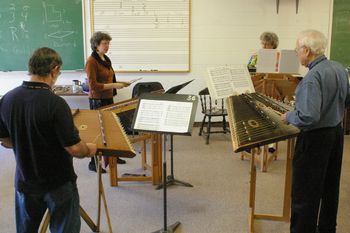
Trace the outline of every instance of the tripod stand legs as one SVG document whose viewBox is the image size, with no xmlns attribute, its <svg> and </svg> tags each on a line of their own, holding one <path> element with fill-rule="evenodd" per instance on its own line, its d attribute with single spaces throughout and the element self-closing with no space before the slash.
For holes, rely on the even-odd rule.
<svg viewBox="0 0 350 233">
<path fill-rule="evenodd" d="M 177 185 L 181 185 L 187 187 L 192 187 L 194 186 L 189 183 L 175 179 L 174 174 L 173 156 L 173 150 L 174 152 L 173 143 L 173 136 L 171 133 L 170 138 L 170 147 L 171 155 L 170 153 L 171 163 L 171 173 L 170 175 L 166 177 L 166 186 Z M 161 184 L 157 186 L 156 190 L 162 189 L 164 186 L 164 184 Z M 166 140 L 165 136 L 164 139 L 165 140 Z"/>
<path fill-rule="evenodd" d="M 162 169 L 163 174 L 162 178 L 163 178 L 163 202 L 163 224 L 163 228 L 157 231 L 153 232 L 154 233 L 171 233 L 175 232 L 176 228 L 182 223 L 178 222 L 178 221 L 173 224 L 168 226 L 167 223 L 167 179 L 167 174 L 166 156 L 166 135 L 164 135 L 163 157 L 163 171 Z"/>
<path fill-rule="evenodd" d="M 98 228 L 93 221 L 88 215 L 84 209 L 80 206 L 80 215 L 90 228 L 93 232 L 99 232 Z M 43 218 L 43 221 L 40 228 L 39 227 L 38 233 L 46 233 L 49 225 L 50 219 L 50 215 L 48 211 L 47 209 Z"/>
<path fill-rule="evenodd" d="M 97 228 L 97 232 L 99 232 L 100 221 L 101 205 L 101 198 L 102 198 L 104 206 L 109 232 L 112 233 L 112 228 L 109 213 L 105 195 L 104 188 L 102 180 L 102 176 L 101 169 L 102 171 L 101 160 L 101 156 L 95 156 L 95 164 L 96 164 L 99 166 L 97 167 L 98 171 L 98 208 Z"/>
<path fill-rule="evenodd" d="M 181 223 L 179 222 L 175 222 L 175 223 L 169 226 L 167 226 L 167 230 L 165 231 L 163 230 L 165 229 L 162 229 L 151 233 L 171 233 L 175 232 L 177 228 Z"/>
<path fill-rule="evenodd" d="M 177 185 L 181 185 L 187 187 L 192 187 L 194 186 L 189 183 L 175 179 L 173 175 L 168 175 L 170 176 L 167 176 L 166 186 Z M 163 184 L 161 184 L 157 186 L 156 190 L 159 190 L 163 188 Z"/>
</svg>

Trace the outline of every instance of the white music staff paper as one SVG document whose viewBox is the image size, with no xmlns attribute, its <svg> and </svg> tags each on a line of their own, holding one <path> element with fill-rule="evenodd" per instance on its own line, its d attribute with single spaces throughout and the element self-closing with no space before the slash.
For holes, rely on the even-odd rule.
<svg viewBox="0 0 350 233">
<path fill-rule="evenodd" d="M 208 76 L 206 79 L 207 84 L 210 94 L 213 99 L 225 98 L 234 95 L 238 95 L 244 93 L 251 93 L 255 91 L 249 72 L 246 65 L 231 65 L 229 66 L 222 66 L 218 67 L 208 68 Z"/>
<path fill-rule="evenodd" d="M 141 129 L 147 131 L 158 131 L 180 133 L 186 133 L 188 130 L 190 122 L 192 107 L 192 102 L 167 101 L 161 100 L 155 100 L 141 99 L 139 105 L 138 112 L 137 116 L 135 120 L 134 129 Z"/>
</svg>

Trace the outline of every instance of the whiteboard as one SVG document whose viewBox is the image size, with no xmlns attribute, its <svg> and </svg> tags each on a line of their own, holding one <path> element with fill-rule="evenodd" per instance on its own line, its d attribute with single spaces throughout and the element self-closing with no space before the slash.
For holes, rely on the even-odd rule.
<svg viewBox="0 0 350 233">
<path fill-rule="evenodd" d="M 92 31 L 102 31 L 107 32 L 111 35 L 112 39 L 108 55 L 112 61 L 114 70 L 118 72 L 190 72 L 190 8 L 191 0 L 94 0 L 91 6 L 92 17 L 91 18 Z"/>
</svg>

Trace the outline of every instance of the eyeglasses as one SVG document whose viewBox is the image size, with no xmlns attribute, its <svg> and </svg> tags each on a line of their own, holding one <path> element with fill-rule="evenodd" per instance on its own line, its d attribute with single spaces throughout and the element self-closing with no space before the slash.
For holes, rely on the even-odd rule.
<svg viewBox="0 0 350 233">
<path fill-rule="evenodd" d="M 300 50 L 307 47 L 303 46 L 300 46 L 302 47 L 296 48 L 293 50 L 297 53 L 299 53 Z"/>
</svg>

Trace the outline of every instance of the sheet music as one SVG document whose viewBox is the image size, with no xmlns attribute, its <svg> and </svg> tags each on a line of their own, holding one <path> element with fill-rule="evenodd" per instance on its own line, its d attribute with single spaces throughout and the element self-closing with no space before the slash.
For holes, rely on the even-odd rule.
<svg viewBox="0 0 350 233">
<path fill-rule="evenodd" d="M 234 95 L 236 95 L 248 92 L 255 92 L 253 84 L 248 70 L 245 65 L 233 65 L 229 66 L 223 66 L 211 68 L 208 68 L 208 76 L 206 80 L 212 98 L 216 99 L 223 98 Z"/>
<path fill-rule="evenodd" d="M 134 129 L 144 130 L 149 131 L 158 131 L 180 133 L 186 133 L 189 127 L 192 109 L 192 102 L 167 101 L 161 100 L 155 100 L 141 99 L 139 105 L 138 112 L 137 116 L 135 120 Z"/>
<path fill-rule="evenodd" d="M 257 66 L 257 73 L 276 73 L 278 68 L 278 51 L 275 49 L 261 49 L 258 51 Z"/>
<path fill-rule="evenodd" d="M 280 73 L 295 74 L 299 73 L 300 66 L 298 58 L 296 52 L 293 50 L 288 50 L 284 49 L 279 51 L 275 49 L 262 49 L 258 51 L 257 69 L 257 73 Z"/>
<path fill-rule="evenodd" d="M 278 70 L 279 73 L 284 73 L 295 74 L 299 73 L 300 64 L 298 59 L 297 54 L 294 50 L 281 50 L 280 53 L 279 65 Z"/>
</svg>

